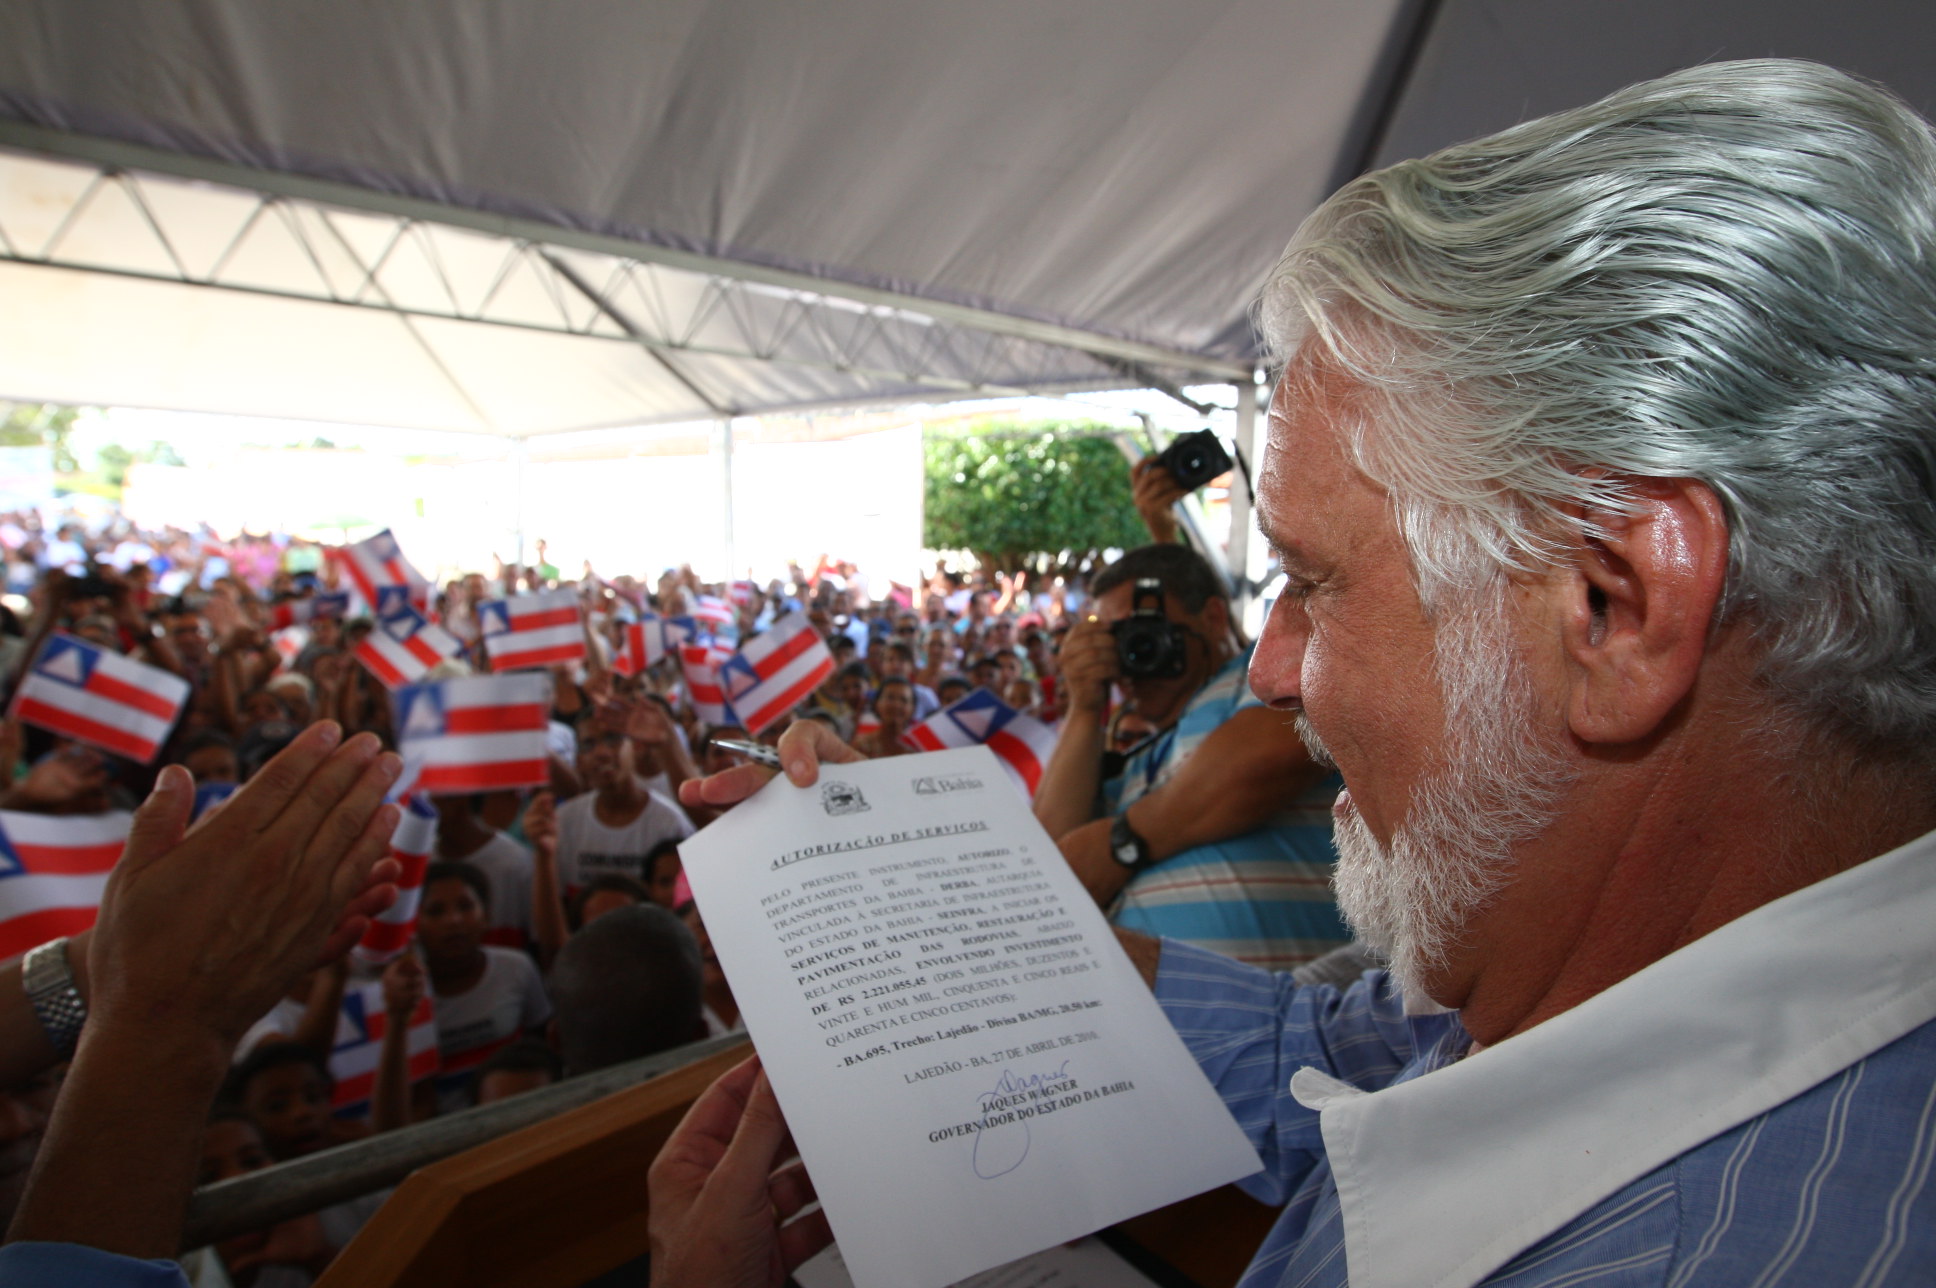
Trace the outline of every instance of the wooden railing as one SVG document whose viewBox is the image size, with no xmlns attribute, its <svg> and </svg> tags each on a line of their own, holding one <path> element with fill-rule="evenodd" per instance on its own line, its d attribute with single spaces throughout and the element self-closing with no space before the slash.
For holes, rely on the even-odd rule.
<svg viewBox="0 0 1936 1288">
<path fill-rule="evenodd" d="M 408 1177 L 318 1281 L 317 1288 L 440 1288 L 448 1284 L 484 1288 L 571 1288 L 646 1251 L 646 1173 L 657 1151 L 700 1091 L 749 1052 L 741 1045 L 424 1168 Z"/>
<path fill-rule="evenodd" d="M 319 1280 L 316 1288 L 573 1288 L 646 1252 L 647 1171 L 660 1146 L 703 1088 L 748 1052 L 742 1044 L 420 1169 L 409 1176 Z M 1226 1187 L 1127 1221 L 1118 1230 L 1201 1288 L 1233 1288 L 1269 1226 L 1275 1212 Z"/>
</svg>

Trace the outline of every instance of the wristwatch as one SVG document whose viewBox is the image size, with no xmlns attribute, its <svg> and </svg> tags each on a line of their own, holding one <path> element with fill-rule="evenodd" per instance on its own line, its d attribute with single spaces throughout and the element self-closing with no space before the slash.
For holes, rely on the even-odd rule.
<svg viewBox="0 0 1936 1288">
<path fill-rule="evenodd" d="M 23 988 L 51 1045 L 61 1060 L 72 1055 L 87 1014 L 86 1002 L 76 988 L 66 952 L 68 939 L 63 937 L 40 945 L 28 952 L 22 960 Z"/>
<path fill-rule="evenodd" d="M 1110 828 L 1110 850 L 1112 855 L 1124 868 L 1133 873 L 1153 865 L 1156 861 L 1146 840 L 1134 830 L 1125 812 L 1116 816 Z"/>
</svg>

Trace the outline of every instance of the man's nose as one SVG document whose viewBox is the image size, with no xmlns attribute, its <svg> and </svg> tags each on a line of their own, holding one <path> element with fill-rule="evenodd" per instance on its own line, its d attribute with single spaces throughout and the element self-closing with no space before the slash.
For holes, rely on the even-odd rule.
<svg viewBox="0 0 1936 1288">
<path fill-rule="evenodd" d="M 1302 690 L 1301 675 L 1309 632 L 1308 621 L 1301 601 L 1291 595 L 1281 595 L 1273 603 L 1253 654 L 1249 669 L 1249 684 L 1254 694 L 1267 705 L 1279 710 L 1297 710 L 1301 708 Z"/>
</svg>

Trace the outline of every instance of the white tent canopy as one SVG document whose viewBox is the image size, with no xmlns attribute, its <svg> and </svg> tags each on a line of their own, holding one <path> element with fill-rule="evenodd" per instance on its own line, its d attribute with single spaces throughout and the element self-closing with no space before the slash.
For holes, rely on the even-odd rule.
<svg viewBox="0 0 1936 1288">
<path fill-rule="evenodd" d="M 1817 57 L 1885 80 L 1925 109 L 1935 97 L 1922 3 L 1615 0 L 986 0 L 973 4 L 872 0 L 553 0 L 549 1 L 11 0 L 0 22 L 0 395 L 478 431 L 510 436 L 876 400 L 1246 380 L 1258 357 L 1246 305 L 1291 228 L 1325 193 L 1369 163 L 1414 153 L 1697 60 L 1770 54 Z"/>
</svg>

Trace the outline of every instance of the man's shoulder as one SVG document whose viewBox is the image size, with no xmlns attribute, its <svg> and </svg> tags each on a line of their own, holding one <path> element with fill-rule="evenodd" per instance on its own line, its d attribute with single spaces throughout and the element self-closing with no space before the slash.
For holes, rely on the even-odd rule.
<svg viewBox="0 0 1936 1288">
<path fill-rule="evenodd" d="M 1926 1283 L 1936 1265 L 1936 1187 L 1928 1184 L 1936 1138 L 1936 1101 L 1929 1070 L 1936 1065 L 1936 1021 L 1931 1021 L 1826 1080 L 1689 1150 L 1603 1199 L 1487 1278 L 1485 1284 L 1513 1288 L 1592 1271 L 1594 1283 L 1715 1288 L 1751 1283 Z"/>
</svg>

